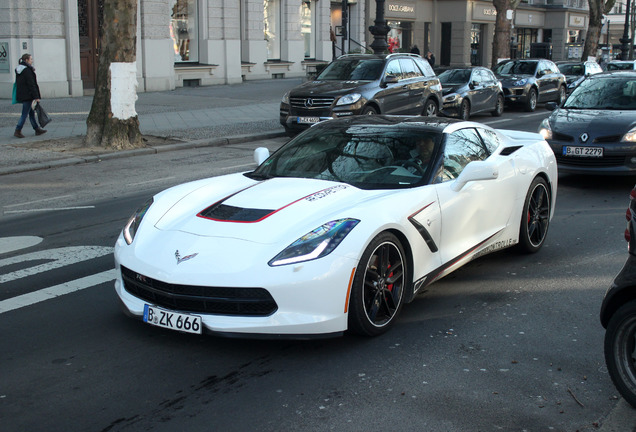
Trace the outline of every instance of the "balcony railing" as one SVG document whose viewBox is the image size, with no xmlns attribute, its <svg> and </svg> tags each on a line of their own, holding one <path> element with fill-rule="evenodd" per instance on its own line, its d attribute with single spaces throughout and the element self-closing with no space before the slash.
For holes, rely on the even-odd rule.
<svg viewBox="0 0 636 432">
<path fill-rule="evenodd" d="M 541 7 L 544 6 L 554 6 L 568 8 L 572 8 L 586 10 L 588 9 L 587 0 L 522 0 L 521 4 Z"/>
</svg>

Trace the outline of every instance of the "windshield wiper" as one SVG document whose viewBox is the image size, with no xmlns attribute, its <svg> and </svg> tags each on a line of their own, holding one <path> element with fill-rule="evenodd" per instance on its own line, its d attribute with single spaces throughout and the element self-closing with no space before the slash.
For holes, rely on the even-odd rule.
<svg viewBox="0 0 636 432">
<path fill-rule="evenodd" d="M 275 177 L 276 176 L 270 175 L 261 174 L 257 174 L 254 172 L 248 172 L 250 173 L 245 173 L 245 176 L 254 180 L 267 180 Z"/>
</svg>

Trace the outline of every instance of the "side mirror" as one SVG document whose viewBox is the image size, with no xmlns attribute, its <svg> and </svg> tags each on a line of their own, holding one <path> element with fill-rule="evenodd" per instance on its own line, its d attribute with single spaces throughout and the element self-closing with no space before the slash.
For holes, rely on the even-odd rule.
<svg viewBox="0 0 636 432">
<path fill-rule="evenodd" d="M 453 191 L 458 192 L 470 181 L 487 180 L 493 180 L 498 178 L 499 173 L 498 168 L 494 163 L 485 161 L 473 161 L 467 165 L 456 179 L 451 188 Z"/>
<path fill-rule="evenodd" d="M 255 149 L 254 154 L 254 159 L 255 163 L 259 166 L 268 158 L 269 158 L 270 154 L 268 149 L 264 147 L 260 147 Z"/>
<path fill-rule="evenodd" d="M 393 84 L 398 83 L 399 79 L 396 75 L 387 75 L 384 80 L 384 83 L 387 84 Z"/>
<path fill-rule="evenodd" d="M 558 108 L 558 104 L 555 102 L 547 102 L 545 105 L 546 109 L 550 111 L 553 111 L 557 109 Z"/>
</svg>

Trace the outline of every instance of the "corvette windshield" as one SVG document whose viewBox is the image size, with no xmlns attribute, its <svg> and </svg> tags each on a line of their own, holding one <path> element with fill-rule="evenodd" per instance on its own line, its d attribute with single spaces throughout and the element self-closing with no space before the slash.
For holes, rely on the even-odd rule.
<svg viewBox="0 0 636 432">
<path fill-rule="evenodd" d="M 564 108 L 577 109 L 597 109 L 620 110 L 636 110 L 636 78 L 624 76 L 615 76 L 609 75 L 599 78 L 587 79 L 580 84 L 573 92 L 564 104 Z"/>
<path fill-rule="evenodd" d="M 363 189 L 383 189 L 404 188 L 419 185 L 428 179 L 429 166 L 437 144 L 441 139 L 440 133 L 402 125 L 362 125 L 334 127 L 323 127 L 319 125 L 311 128 L 288 143 L 248 176 L 254 178 L 291 177 L 329 180 L 347 183 Z"/>
<path fill-rule="evenodd" d="M 337 60 L 328 65 L 316 79 L 319 80 L 356 80 L 371 81 L 379 79 L 383 71 L 384 61 L 381 59 L 344 59 Z"/>
</svg>

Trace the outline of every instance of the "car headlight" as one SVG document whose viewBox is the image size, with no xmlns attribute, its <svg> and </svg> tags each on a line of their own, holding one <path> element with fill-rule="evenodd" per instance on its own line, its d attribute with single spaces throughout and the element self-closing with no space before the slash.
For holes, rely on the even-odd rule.
<svg viewBox="0 0 636 432">
<path fill-rule="evenodd" d="M 549 118 L 545 118 L 540 125 L 538 132 L 540 133 L 545 140 L 551 139 L 552 137 L 552 132 L 549 121 Z"/>
<path fill-rule="evenodd" d="M 443 101 L 444 103 L 448 103 L 457 101 L 460 97 L 460 95 L 456 93 L 453 93 L 446 96 L 444 96 Z"/>
<path fill-rule="evenodd" d="M 292 264 L 317 259 L 327 255 L 333 251 L 348 234 L 360 221 L 356 219 L 345 218 L 326 223 L 303 236 L 290 245 L 275 257 L 268 264 L 271 266 L 278 266 Z"/>
<path fill-rule="evenodd" d="M 636 142 L 636 126 L 629 131 L 622 137 L 621 141 L 626 142 Z"/>
<path fill-rule="evenodd" d="M 153 198 L 151 198 L 142 205 L 131 217 L 123 229 L 123 233 L 125 241 L 129 245 L 133 242 L 135 235 L 143 219 L 149 208 L 153 202 Z"/>
<path fill-rule="evenodd" d="M 289 104 L 289 97 L 290 93 L 289 91 L 285 93 L 282 98 L 282 103 Z"/>
<path fill-rule="evenodd" d="M 524 86 L 528 81 L 528 79 L 522 79 L 517 81 L 516 81 L 512 84 L 515 86 Z"/>
<path fill-rule="evenodd" d="M 344 96 L 339 99 L 336 104 L 337 106 L 342 105 L 350 105 L 355 103 L 361 99 L 362 95 L 358 93 L 353 93 Z"/>
</svg>

